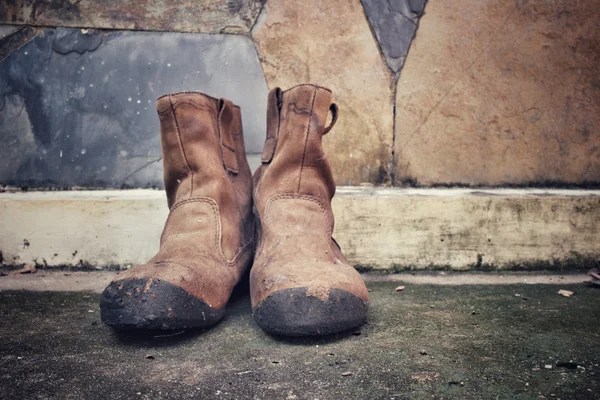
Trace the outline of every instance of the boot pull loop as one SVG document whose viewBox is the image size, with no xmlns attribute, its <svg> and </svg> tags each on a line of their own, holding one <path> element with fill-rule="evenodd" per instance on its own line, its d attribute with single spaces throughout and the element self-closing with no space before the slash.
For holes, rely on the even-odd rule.
<svg viewBox="0 0 600 400">
<path fill-rule="evenodd" d="M 218 129 L 223 166 L 230 172 L 234 174 L 238 174 L 238 164 L 233 135 L 233 130 L 235 126 L 235 106 L 228 100 L 220 98 L 218 102 Z"/>
<path fill-rule="evenodd" d="M 267 115 L 267 134 L 261 159 L 262 163 L 266 164 L 270 163 L 274 155 L 276 148 L 279 134 L 280 114 L 283 99 L 282 98 L 282 90 L 278 87 L 270 91 L 268 96 Z"/>
<path fill-rule="evenodd" d="M 323 135 L 326 135 L 333 127 L 337 121 L 338 115 L 338 108 L 337 104 L 333 103 L 330 106 L 329 110 L 330 110 L 332 114 L 332 118 L 331 122 L 324 130 Z"/>
</svg>

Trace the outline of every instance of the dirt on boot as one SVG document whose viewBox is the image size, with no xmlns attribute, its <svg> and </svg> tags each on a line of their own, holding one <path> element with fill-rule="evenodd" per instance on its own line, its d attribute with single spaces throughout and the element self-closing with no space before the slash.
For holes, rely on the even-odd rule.
<svg viewBox="0 0 600 400">
<path fill-rule="evenodd" d="M 304 84 L 283 92 L 278 88 L 271 91 L 268 98 L 267 121 L 267 136 L 262 157 L 262 165 L 254 175 L 254 199 L 257 216 L 257 246 L 255 259 L 250 275 L 250 282 L 253 312 L 258 324 L 268 332 L 279 335 L 298 336 L 331 334 L 356 327 L 364 321 L 368 305 L 368 293 L 362 278 L 348 262 L 332 237 L 334 219 L 331 207 L 331 200 L 335 192 L 335 183 L 322 146 L 322 136 L 328 133 L 337 120 L 337 106 L 333 104 L 331 91 L 320 86 Z M 331 111 L 333 121 L 326 127 L 327 119 Z"/>
<path fill-rule="evenodd" d="M 159 116 L 164 168 L 164 180 L 170 213 L 161 236 L 160 251 L 146 264 L 136 266 L 120 274 L 110 283 L 101 296 L 101 314 L 103 322 L 117 328 L 175 329 L 210 326 L 218 322 L 225 315 L 225 307 L 233 289 L 252 262 L 253 252 L 252 177 L 245 155 L 240 108 L 225 99 L 217 99 L 195 91 L 161 96 L 156 103 Z"/>
</svg>

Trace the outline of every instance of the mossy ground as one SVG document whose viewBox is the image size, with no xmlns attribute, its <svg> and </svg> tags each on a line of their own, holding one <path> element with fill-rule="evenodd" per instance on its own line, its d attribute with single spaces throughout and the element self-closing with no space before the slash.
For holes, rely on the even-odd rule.
<svg viewBox="0 0 600 400">
<path fill-rule="evenodd" d="M 409 284 L 403 292 L 394 292 L 397 282 L 370 282 L 371 307 L 367 323 L 359 330 L 323 339 L 282 339 L 269 336 L 261 331 L 253 320 L 247 293 L 238 293 L 231 303 L 225 320 L 210 330 L 184 333 L 167 337 L 154 337 L 165 333 L 116 333 L 99 321 L 98 295 L 81 293 L 0 292 L 0 387 L 3 398 L 122 398 L 327 399 L 536 399 L 542 396 L 548 399 L 600 399 L 600 288 L 584 285 L 432 286 Z M 556 294 L 561 287 L 576 293 L 570 299 Z M 575 369 L 558 366 L 571 361 Z"/>
</svg>

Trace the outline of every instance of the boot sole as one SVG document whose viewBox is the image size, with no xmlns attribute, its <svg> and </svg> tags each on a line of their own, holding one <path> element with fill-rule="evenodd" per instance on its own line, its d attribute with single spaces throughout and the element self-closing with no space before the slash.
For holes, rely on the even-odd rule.
<svg viewBox="0 0 600 400">
<path fill-rule="evenodd" d="M 299 287 L 277 291 L 258 304 L 253 311 L 255 319 L 260 327 L 269 333 L 276 335 L 293 336 L 319 336 L 332 334 L 355 328 L 363 323 L 369 304 L 357 296 L 344 290 L 336 289 L 330 290 L 328 299 L 324 301 L 318 298 L 306 294 L 307 287 Z"/>
<path fill-rule="evenodd" d="M 109 326 L 119 329 L 146 329 L 169 330 L 191 328 L 207 327 L 215 324 L 221 320 L 225 314 L 225 309 L 215 309 L 178 286 L 165 281 L 154 279 L 148 286 L 148 279 L 124 279 L 112 283 L 105 289 L 101 296 L 100 303 L 102 321 Z"/>
</svg>

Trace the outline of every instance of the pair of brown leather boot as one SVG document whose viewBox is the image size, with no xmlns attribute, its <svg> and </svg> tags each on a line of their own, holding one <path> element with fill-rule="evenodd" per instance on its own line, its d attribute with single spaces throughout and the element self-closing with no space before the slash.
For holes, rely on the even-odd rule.
<svg viewBox="0 0 600 400">
<path fill-rule="evenodd" d="M 307 83 L 282 92 L 278 87 L 269 93 L 267 115 L 267 134 L 261 166 L 252 177 L 245 153 L 240 108 L 225 99 L 217 99 L 198 92 L 187 92 L 161 96 L 156 107 L 160 119 L 165 185 L 170 213 L 161 236 L 160 251 L 146 264 L 136 266 L 118 275 L 101 295 L 101 319 L 110 326 L 121 328 L 175 329 L 211 326 L 223 318 L 231 292 L 251 265 L 250 284 L 253 313 L 258 324 L 269 333 L 285 335 L 325 335 L 356 327 L 364 320 L 368 304 L 368 292 L 361 277 L 345 258 L 332 236 L 334 220 L 330 203 L 336 189 L 333 177 L 322 147 L 322 138 L 333 126 L 337 117 L 337 106 L 333 103 L 331 90 Z M 330 110 L 333 118 L 329 126 L 325 126 Z"/>
</svg>

